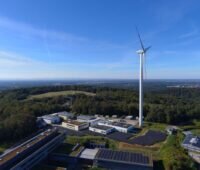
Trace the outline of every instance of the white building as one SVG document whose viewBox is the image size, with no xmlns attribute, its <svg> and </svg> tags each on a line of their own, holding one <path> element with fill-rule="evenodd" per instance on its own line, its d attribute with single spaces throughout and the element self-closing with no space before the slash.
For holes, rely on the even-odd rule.
<svg viewBox="0 0 200 170">
<path fill-rule="evenodd" d="M 169 135 L 176 134 L 177 132 L 177 128 L 173 126 L 168 126 L 166 129 L 166 130 Z"/>
<path fill-rule="evenodd" d="M 90 125 L 89 130 L 94 132 L 99 133 L 106 135 L 114 131 L 115 129 L 112 127 L 105 126 L 101 125 L 93 125 L 95 126 L 91 126 Z"/>
<path fill-rule="evenodd" d="M 89 123 L 90 126 L 96 125 L 101 119 L 99 118 L 94 117 L 94 116 L 85 115 L 81 115 L 77 117 L 77 121 L 81 122 L 85 122 Z"/>
<path fill-rule="evenodd" d="M 188 150 L 196 152 L 200 152 L 200 137 L 199 136 L 187 135 L 184 140 L 182 144 L 183 147 Z"/>
<path fill-rule="evenodd" d="M 66 111 L 62 111 L 62 112 L 53 113 L 52 115 L 56 115 L 63 119 L 63 120 L 72 119 L 74 116 L 74 114 Z"/>
<path fill-rule="evenodd" d="M 115 122 L 105 121 L 99 121 L 98 124 L 99 125 L 111 127 L 115 129 L 120 132 L 127 133 L 129 132 L 134 128 L 133 125 L 119 122 Z"/>
<path fill-rule="evenodd" d="M 133 116 L 129 115 L 124 118 L 129 120 L 134 118 L 133 117 Z"/>
<path fill-rule="evenodd" d="M 44 121 L 45 123 L 50 124 L 56 124 L 60 123 L 61 120 L 60 117 L 59 117 L 55 115 L 45 115 L 41 117 Z"/>
<path fill-rule="evenodd" d="M 62 122 L 62 127 L 66 127 L 65 128 L 77 131 L 88 128 L 89 127 L 89 123 L 85 122 L 81 122 L 73 120 L 67 120 Z"/>
<path fill-rule="evenodd" d="M 94 160 L 96 155 L 98 151 L 98 149 L 84 149 L 81 153 L 79 157 L 85 159 Z"/>
</svg>

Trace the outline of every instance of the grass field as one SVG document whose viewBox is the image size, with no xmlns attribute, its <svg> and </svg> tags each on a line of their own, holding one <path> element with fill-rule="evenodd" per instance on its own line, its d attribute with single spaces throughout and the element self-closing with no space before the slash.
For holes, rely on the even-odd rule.
<svg viewBox="0 0 200 170">
<path fill-rule="evenodd" d="M 27 98 L 28 100 L 37 99 L 48 98 L 60 96 L 66 96 L 80 94 L 91 96 L 95 96 L 97 94 L 89 92 L 81 91 L 67 90 L 69 91 L 64 91 L 52 92 L 42 93 L 44 94 L 31 95 Z"/>
<path fill-rule="evenodd" d="M 111 139 L 105 138 L 107 137 L 95 136 L 81 136 L 83 137 L 75 136 L 68 136 L 65 141 L 67 143 L 75 145 L 75 144 L 80 143 L 78 144 L 84 145 L 88 142 L 100 143 L 104 143 L 105 142 L 108 147 L 109 148 L 113 149 L 117 149 L 118 147 L 119 142 L 115 141 Z"/>
</svg>

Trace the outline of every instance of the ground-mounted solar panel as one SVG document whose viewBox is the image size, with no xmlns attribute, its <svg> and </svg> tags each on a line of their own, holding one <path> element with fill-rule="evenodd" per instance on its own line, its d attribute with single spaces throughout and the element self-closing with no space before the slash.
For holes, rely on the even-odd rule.
<svg viewBox="0 0 200 170">
<path fill-rule="evenodd" d="M 115 132 L 112 133 L 107 135 L 108 138 L 119 141 L 123 142 L 127 142 L 129 138 L 133 137 L 133 134 L 129 133 Z"/>
<path fill-rule="evenodd" d="M 134 138 L 127 141 L 127 143 L 133 144 L 144 145 L 152 145 L 158 142 L 164 141 L 166 138 L 166 134 L 162 132 L 149 130 L 145 135 Z"/>
</svg>

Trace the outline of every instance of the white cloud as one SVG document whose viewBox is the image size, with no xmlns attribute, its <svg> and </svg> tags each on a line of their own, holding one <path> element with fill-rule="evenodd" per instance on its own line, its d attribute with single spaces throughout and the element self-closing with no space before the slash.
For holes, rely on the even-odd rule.
<svg viewBox="0 0 200 170">
<path fill-rule="evenodd" d="M 70 42 L 75 41 L 87 41 L 87 39 L 82 37 L 78 37 L 70 34 L 68 34 L 64 32 L 60 32 L 52 30 L 48 30 L 44 28 L 43 29 L 39 28 L 37 28 L 29 24 L 26 24 L 22 22 L 12 20 L 4 17 L 0 17 L 0 26 L 1 28 L 5 28 L 16 32 L 21 33 L 25 36 L 29 37 L 34 36 L 42 38 L 47 37 L 54 39 L 57 39 L 66 40 Z"/>
<path fill-rule="evenodd" d="M 28 64 L 28 65 L 31 64 L 36 63 L 36 61 L 35 61 L 30 58 L 26 57 L 10 52 L 4 51 L 0 51 L 0 65 L 1 69 L 3 67 L 8 67 L 6 66 L 10 67 L 19 66 L 24 66 Z"/>
</svg>

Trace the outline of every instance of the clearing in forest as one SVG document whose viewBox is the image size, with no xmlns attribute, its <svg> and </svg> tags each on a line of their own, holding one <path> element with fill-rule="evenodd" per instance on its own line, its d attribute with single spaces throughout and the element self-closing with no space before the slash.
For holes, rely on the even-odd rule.
<svg viewBox="0 0 200 170">
<path fill-rule="evenodd" d="M 28 98 L 29 100 L 34 99 L 48 98 L 52 97 L 61 96 L 66 96 L 71 95 L 82 94 L 90 96 L 94 96 L 97 94 L 90 92 L 80 91 L 70 90 L 66 90 L 68 91 L 64 91 L 50 92 L 45 93 L 34 95 L 30 95 Z"/>
</svg>

